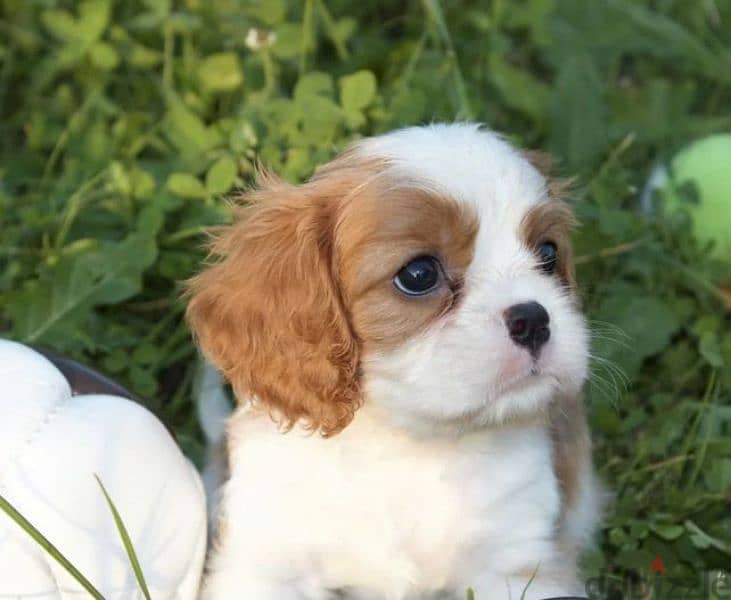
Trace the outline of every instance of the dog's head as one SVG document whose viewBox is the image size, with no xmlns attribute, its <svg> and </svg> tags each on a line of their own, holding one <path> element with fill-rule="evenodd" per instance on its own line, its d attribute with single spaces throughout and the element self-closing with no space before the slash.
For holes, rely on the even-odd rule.
<svg viewBox="0 0 731 600">
<path fill-rule="evenodd" d="M 326 435 L 335 434 L 349 424 L 357 409 L 364 403 L 401 427 L 425 430 L 474 428 L 540 412 L 557 393 L 577 393 L 587 372 L 587 332 L 575 296 L 569 237 L 573 217 L 557 190 L 528 158 L 495 134 L 470 123 L 410 128 L 361 141 L 318 171 L 310 181 L 297 187 L 263 175 L 259 190 L 246 195 L 233 224 L 220 231 L 211 248 L 216 261 L 191 281 L 188 318 L 202 349 L 232 383 L 237 396 L 268 408 L 285 426 L 301 420 Z"/>
</svg>

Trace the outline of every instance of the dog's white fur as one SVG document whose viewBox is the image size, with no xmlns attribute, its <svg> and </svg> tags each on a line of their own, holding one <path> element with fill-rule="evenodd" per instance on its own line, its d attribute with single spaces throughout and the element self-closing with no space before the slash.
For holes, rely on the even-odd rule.
<svg viewBox="0 0 731 600">
<path fill-rule="evenodd" d="M 546 180 L 522 155 L 499 136 L 469 123 L 405 129 L 358 143 L 355 151 L 364 158 L 387 159 L 392 176 L 472 206 L 480 218 L 474 257 L 466 275 L 463 299 L 451 315 L 393 350 L 361 357 L 364 402 L 351 423 L 336 435 L 325 439 L 298 426 L 285 433 L 264 413 L 243 402 L 228 423 L 230 478 L 222 493 L 223 536 L 210 561 L 203 597 L 212 599 L 321 600 L 338 597 L 334 590 L 357 599 L 463 598 L 467 587 L 473 587 L 479 600 L 518 598 L 536 599 L 580 593 L 573 548 L 588 538 L 597 518 L 597 496 L 591 468 L 586 463 L 580 471 L 578 501 L 563 515 L 550 438 L 543 415 L 550 401 L 559 394 L 578 394 L 587 373 L 587 335 L 584 320 L 561 282 L 536 270 L 537 258 L 518 236 L 521 222 L 529 208 L 547 199 Z M 510 341 L 502 316 L 507 306 L 535 299 L 550 313 L 551 336 L 536 365 L 527 351 Z"/>
</svg>

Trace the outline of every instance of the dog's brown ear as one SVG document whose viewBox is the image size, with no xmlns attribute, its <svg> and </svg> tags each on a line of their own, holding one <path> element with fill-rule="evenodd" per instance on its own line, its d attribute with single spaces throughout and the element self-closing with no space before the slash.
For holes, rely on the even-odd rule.
<svg viewBox="0 0 731 600">
<path fill-rule="evenodd" d="M 188 320 L 203 352 L 223 373 L 232 385 L 238 398 L 251 400 L 270 409 L 272 415 L 286 428 L 300 420 L 327 436 L 339 432 L 350 422 L 360 400 L 357 375 L 358 349 L 342 304 L 332 260 L 332 194 L 338 192 L 319 185 L 292 186 L 264 175 L 261 189 L 243 197 L 249 205 L 234 209 L 234 224 L 222 229 L 210 248 L 216 261 L 189 282 Z"/>
</svg>

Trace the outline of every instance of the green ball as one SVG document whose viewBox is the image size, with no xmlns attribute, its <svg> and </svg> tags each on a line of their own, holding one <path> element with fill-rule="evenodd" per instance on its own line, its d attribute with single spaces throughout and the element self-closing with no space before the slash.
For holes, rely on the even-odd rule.
<svg viewBox="0 0 731 600">
<path fill-rule="evenodd" d="M 722 260 L 726 260 L 731 264 L 731 134 L 718 134 L 701 139 L 691 144 L 679 152 L 670 163 L 669 178 L 663 194 L 667 209 L 671 211 L 681 206 L 685 206 L 691 216 L 693 232 L 697 240 L 702 243 L 714 241 L 713 255 Z M 694 188 L 698 195 L 689 194 L 687 190 Z"/>
</svg>

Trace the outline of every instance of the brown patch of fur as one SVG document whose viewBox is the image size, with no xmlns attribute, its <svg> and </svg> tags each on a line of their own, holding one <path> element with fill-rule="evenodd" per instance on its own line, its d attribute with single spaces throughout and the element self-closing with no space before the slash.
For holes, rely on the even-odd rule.
<svg viewBox="0 0 731 600">
<path fill-rule="evenodd" d="M 540 150 L 525 150 L 521 153 L 527 161 L 545 177 L 548 178 L 554 169 L 554 161 L 552 156 L 547 152 Z"/>
<path fill-rule="evenodd" d="M 582 398 L 578 395 L 556 398 L 549 409 L 549 422 L 552 439 L 554 471 L 559 482 L 563 503 L 563 513 L 570 509 L 577 499 L 580 475 L 586 463 L 590 460 L 591 450 L 590 438 Z"/>
<path fill-rule="evenodd" d="M 550 198 L 556 199 L 560 199 L 565 197 L 573 184 L 574 178 L 567 178 L 557 177 L 553 174 L 555 166 L 553 158 L 549 153 L 538 150 L 528 150 L 521 153 L 531 165 L 542 174 L 546 181 L 546 187 Z"/>
<path fill-rule="evenodd" d="M 395 346 L 424 329 L 456 304 L 461 287 L 464 273 L 472 260 L 478 225 L 477 216 L 455 201 L 415 189 L 378 190 L 378 185 L 360 202 L 351 204 L 343 210 L 336 229 L 336 244 L 343 249 L 340 259 L 341 276 L 352 318 L 353 328 L 367 350 L 378 350 Z M 419 297 L 408 297 L 398 291 L 393 283 L 394 275 L 410 260 L 421 255 L 432 255 L 440 261 L 445 279 L 442 286 L 433 293 Z"/>
<path fill-rule="evenodd" d="M 552 198 L 547 201 L 534 205 L 524 216 L 521 226 L 521 236 L 525 244 L 532 249 L 537 249 L 543 242 L 550 241 L 556 244 L 558 253 L 557 272 L 564 282 L 571 287 L 575 287 L 575 278 L 570 235 L 575 222 L 571 208 L 562 200 Z"/>
</svg>

